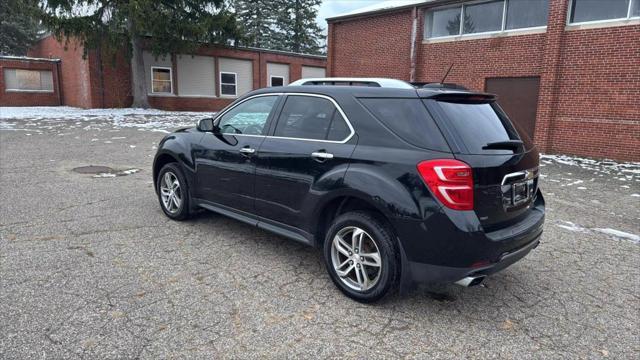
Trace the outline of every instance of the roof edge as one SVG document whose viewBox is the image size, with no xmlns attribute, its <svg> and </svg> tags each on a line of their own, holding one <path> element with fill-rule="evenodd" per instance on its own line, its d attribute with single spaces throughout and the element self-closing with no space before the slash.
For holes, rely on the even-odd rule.
<svg viewBox="0 0 640 360">
<path fill-rule="evenodd" d="M 402 5 L 394 7 L 383 8 L 360 12 L 355 13 L 351 13 L 325 18 L 326 22 L 331 22 L 355 18 L 375 16 L 380 14 L 396 12 L 405 10 L 410 9 L 414 7 L 419 7 L 427 4 L 431 1 L 425 0 L 426 1 L 415 3 Z"/>
<path fill-rule="evenodd" d="M 0 55 L 0 59 L 9 60 L 14 60 L 21 61 L 19 60 L 28 61 L 35 61 L 54 62 L 60 62 L 61 60 L 62 59 L 54 58 L 40 58 L 24 56 L 3 55 Z"/>
</svg>

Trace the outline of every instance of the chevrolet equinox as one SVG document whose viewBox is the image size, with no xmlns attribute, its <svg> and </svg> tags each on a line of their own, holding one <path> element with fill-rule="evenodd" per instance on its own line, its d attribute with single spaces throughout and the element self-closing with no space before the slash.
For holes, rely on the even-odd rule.
<svg viewBox="0 0 640 360">
<path fill-rule="evenodd" d="M 465 286 L 477 285 L 488 275 L 503 269 L 522 258 L 539 244 L 545 212 L 544 199 L 538 187 L 538 153 L 525 133 L 513 125 L 495 101 L 495 96 L 454 87 L 391 88 L 365 84 L 350 84 L 355 86 L 330 86 L 321 84 L 260 89 L 242 96 L 212 118 L 200 120 L 195 128 L 183 129 L 167 135 L 159 144 L 153 167 L 154 184 L 162 210 L 171 219 L 184 220 L 201 207 L 323 250 L 325 264 L 331 279 L 344 294 L 360 302 L 373 302 L 392 291 L 423 282 L 455 283 Z"/>
</svg>

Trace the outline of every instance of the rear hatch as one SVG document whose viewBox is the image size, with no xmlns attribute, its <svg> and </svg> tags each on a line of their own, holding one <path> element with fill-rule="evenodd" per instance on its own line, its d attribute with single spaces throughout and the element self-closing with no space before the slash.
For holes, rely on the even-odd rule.
<svg viewBox="0 0 640 360">
<path fill-rule="evenodd" d="M 474 191 L 474 209 L 485 231 L 494 231 L 511 225 L 525 218 L 530 211 L 537 193 L 539 155 L 532 142 L 525 132 L 515 127 L 496 103 L 494 95 L 457 92 L 443 92 L 423 100 L 445 136 L 456 158 L 468 164 L 473 169 Z"/>
</svg>

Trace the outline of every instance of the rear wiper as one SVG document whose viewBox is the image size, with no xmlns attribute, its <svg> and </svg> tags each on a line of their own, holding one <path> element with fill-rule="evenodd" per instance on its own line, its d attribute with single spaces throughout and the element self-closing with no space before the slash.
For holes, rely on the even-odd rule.
<svg viewBox="0 0 640 360">
<path fill-rule="evenodd" d="M 481 148 L 484 150 L 498 150 L 503 149 L 516 151 L 522 148 L 524 144 L 521 140 L 510 140 L 506 141 L 503 141 L 487 143 L 486 145 Z"/>
</svg>

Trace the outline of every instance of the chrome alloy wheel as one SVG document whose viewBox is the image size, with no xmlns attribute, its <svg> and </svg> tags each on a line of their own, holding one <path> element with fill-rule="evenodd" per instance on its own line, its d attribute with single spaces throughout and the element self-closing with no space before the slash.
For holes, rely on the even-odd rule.
<svg viewBox="0 0 640 360">
<path fill-rule="evenodd" d="M 180 184 L 176 175 L 172 171 L 167 171 L 164 175 L 161 184 L 160 189 L 162 202 L 165 209 L 169 212 L 173 214 L 179 211 L 180 207 L 182 203 L 182 196 L 183 196 Z"/>
<path fill-rule="evenodd" d="M 379 280 L 382 268 L 380 252 L 375 242 L 371 236 L 361 228 L 350 226 L 342 229 L 336 234 L 332 241 L 331 254 L 331 258 L 334 269 L 342 282 L 350 288 L 357 291 L 366 291 L 374 287 Z"/>
</svg>

